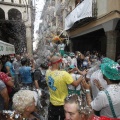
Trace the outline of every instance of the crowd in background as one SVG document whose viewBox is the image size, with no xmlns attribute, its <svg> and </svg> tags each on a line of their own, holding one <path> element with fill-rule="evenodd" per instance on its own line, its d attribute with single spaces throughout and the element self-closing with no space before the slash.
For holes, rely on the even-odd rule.
<svg viewBox="0 0 120 120">
<path fill-rule="evenodd" d="M 63 42 L 54 51 L 46 53 L 47 55 L 44 61 L 40 64 L 40 59 L 37 54 L 31 57 L 27 54 L 23 55 L 14 55 L 14 57 L 9 55 L 4 55 L 0 57 L 0 108 L 1 112 L 0 116 L 0 120 L 34 120 L 41 119 L 36 117 L 32 112 L 38 112 L 36 107 L 38 102 L 42 96 L 41 89 L 44 89 L 44 85 L 48 87 L 49 90 L 50 100 L 48 108 L 48 120 L 78 120 L 82 119 L 86 120 L 91 119 L 91 120 L 104 119 L 120 118 L 120 84 L 119 85 L 120 80 L 120 76 L 119 57 L 117 62 L 105 57 L 96 51 L 87 51 L 83 53 L 79 51 L 73 52 L 65 52 Z M 24 87 L 28 89 L 20 89 Z M 101 115 L 103 117 L 97 117 Z M 72 106 L 72 104 L 76 104 Z M 34 92 L 33 87 L 35 90 Z"/>
</svg>

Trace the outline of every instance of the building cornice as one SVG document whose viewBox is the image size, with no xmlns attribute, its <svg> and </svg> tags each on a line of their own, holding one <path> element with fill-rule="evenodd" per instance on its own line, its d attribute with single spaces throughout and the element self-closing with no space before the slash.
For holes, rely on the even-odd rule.
<svg viewBox="0 0 120 120">
<path fill-rule="evenodd" d="M 11 6 L 22 7 L 26 7 L 26 5 L 19 4 L 14 3 L 4 2 L 0 1 L 0 4 L 5 5 Z M 27 5 L 30 9 L 32 6 L 31 5 Z"/>
</svg>

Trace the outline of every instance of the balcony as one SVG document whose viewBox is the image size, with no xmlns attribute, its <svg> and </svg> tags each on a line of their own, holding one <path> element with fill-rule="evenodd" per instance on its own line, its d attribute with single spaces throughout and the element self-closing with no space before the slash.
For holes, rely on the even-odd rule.
<svg viewBox="0 0 120 120">
<path fill-rule="evenodd" d="M 97 17 L 97 4 L 96 0 L 84 0 L 84 1 L 77 5 L 75 9 L 71 12 L 69 13 L 65 19 L 65 30 L 68 30 L 73 28 L 79 25 L 79 26 L 84 24 L 88 22 L 89 22 Z"/>
</svg>

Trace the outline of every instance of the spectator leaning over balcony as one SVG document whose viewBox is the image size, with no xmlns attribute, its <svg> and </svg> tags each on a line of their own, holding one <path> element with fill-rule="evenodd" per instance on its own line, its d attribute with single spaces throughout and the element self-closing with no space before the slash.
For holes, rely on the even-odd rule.
<svg viewBox="0 0 120 120">
<path fill-rule="evenodd" d="M 47 70 L 46 75 L 46 81 L 49 88 L 50 96 L 50 102 L 48 110 L 48 120 L 60 120 L 64 120 L 64 108 L 63 110 L 64 100 L 67 95 L 68 95 L 68 91 L 67 84 L 72 84 L 74 86 L 78 86 L 83 78 L 82 76 L 76 81 L 73 80 L 71 75 L 65 71 L 61 71 L 59 70 L 61 62 L 62 62 L 62 59 L 61 58 L 57 56 L 53 56 L 51 59 L 51 68 Z M 60 116 L 60 119 L 59 118 Z"/>
</svg>

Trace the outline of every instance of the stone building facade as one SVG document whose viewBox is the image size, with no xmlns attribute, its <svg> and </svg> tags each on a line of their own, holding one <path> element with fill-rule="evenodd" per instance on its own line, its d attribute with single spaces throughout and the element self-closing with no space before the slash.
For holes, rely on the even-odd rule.
<svg viewBox="0 0 120 120">
<path fill-rule="evenodd" d="M 32 25 L 31 12 L 32 4 L 31 0 L 0 0 L 0 39 L 6 42 L 13 44 L 15 47 L 16 53 L 20 53 L 27 52 L 30 54 L 32 54 L 33 49 L 32 44 L 32 34 L 31 23 Z"/>
<path fill-rule="evenodd" d="M 75 1 L 73 0 L 46 0 L 45 7 L 44 5 L 43 11 L 41 17 L 42 23 L 40 24 L 39 31 L 39 43 L 38 45 L 39 49 L 42 49 L 43 45 L 39 45 L 42 43 L 41 42 L 45 44 L 47 42 L 51 40 L 52 41 L 53 34 L 56 35 L 58 34 L 59 36 L 62 32 L 63 34 L 64 28 L 65 18 L 67 14 L 71 12 L 75 7 Z"/>
<path fill-rule="evenodd" d="M 45 40 L 46 38 L 51 39 L 46 35 L 50 33 L 53 29 L 53 31 L 58 31 L 55 29 L 66 30 L 69 36 L 69 50 L 72 51 L 76 51 L 78 50 L 82 52 L 89 50 L 89 51 L 94 50 L 101 51 L 101 53 L 115 60 L 120 53 L 120 25 L 120 0 L 47 0 L 46 4 L 45 4 L 41 19 L 43 20 L 43 23 L 41 23 L 40 28 L 40 38 Z M 84 7 L 87 3 L 87 9 L 89 9 L 91 13 L 90 17 L 85 8 Z M 76 17 L 73 13 L 76 9 L 76 13 L 78 13 L 78 18 L 74 23 L 74 19 L 76 19 Z M 70 24 L 68 25 L 70 25 L 69 29 L 65 29 L 65 24 L 69 22 Z M 82 13 L 85 13 L 83 18 Z M 84 16 L 87 14 L 88 14 L 88 16 Z M 90 10 L 90 5 L 91 5 L 91 9 Z"/>
<path fill-rule="evenodd" d="M 93 14 L 91 17 L 87 18 L 87 17 L 80 19 L 73 23 L 72 27 L 70 27 L 67 31 L 71 40 L 71 49 L 72 51 L 81 50 L 79 51 L 86 50 L 96 50 L 100 51 L 108 57 L 114 60 L 116 60 L 117 57 L 120 53 L 120 13 L 120 0 L 92 0 L 92 5 L 93 8 L 91 9 Z M 84 11 L 84 7 L 82 8 L 83 4 L 84 5 L 86 0 L 82 0 L 82 2 L 79 2 L 79 6 L 75 6 L 74 10 L 78 8 L 76 7 L 81 7 L 81 11 Z M 66 15 L 67 21 L 65 22 L 73 20 L 68 16 L 72 15 L 73 10 L 67 17 Z M 87 3 L 91 1 L 91 0 L 88 0 Z M 96 13 L 95 17 L 94 14 L 94 13 Z"/>
</svg>

